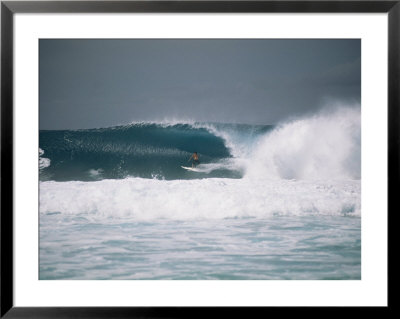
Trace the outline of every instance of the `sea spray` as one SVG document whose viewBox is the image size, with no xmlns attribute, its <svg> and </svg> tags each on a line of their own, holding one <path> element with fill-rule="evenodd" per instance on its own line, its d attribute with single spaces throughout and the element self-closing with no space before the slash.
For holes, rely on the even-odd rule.
<svg viewBox="0 0 400 319">
<path fill-rule="evenodd" d="M 325 111 L 311 117 L 297 120 L 281 124 L 258 140 L 252 151 L 247 158 L 245 177 L 249 178 L 274 179 L 312 179 L 316 180 L 333 179 L 361 179 L 361 121 L 359 108 L 338 108 L 334 111 Z"/>
</svg>

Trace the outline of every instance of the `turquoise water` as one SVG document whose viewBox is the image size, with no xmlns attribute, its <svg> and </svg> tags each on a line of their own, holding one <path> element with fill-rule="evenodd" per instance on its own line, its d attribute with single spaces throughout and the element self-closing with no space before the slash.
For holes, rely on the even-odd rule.
<svg viewBox="0 0 400 319">
<path fill-rule="evenodd" d="M 170 220 L 108 224 L 92 223 L 77 219 L 55 224 L 59 216 L 50 214 L 41 218 L 40 233 L 40 279 L 100 279 L 200 280 L 361 280 L 361 221 L 360 217 L 330 216 L 278 216 L 261 219 L 251 218 L 211 220 L 176 221 Z"/>
</svg>

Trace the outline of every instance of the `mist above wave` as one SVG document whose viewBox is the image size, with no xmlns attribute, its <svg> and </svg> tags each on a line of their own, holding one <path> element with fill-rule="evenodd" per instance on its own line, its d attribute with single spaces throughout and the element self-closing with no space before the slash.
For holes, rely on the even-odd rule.
<svg viewBox="0 0 400 319">
<path fill-rule="evenodd" d="M 339 107 L 333 110 L 325 111 L 310 117 L 294 120 L 278 125 L 275 129 L 259 138 L 241 163 L 245 168 L 245 177 L 253 179 L 257 178 L 280 179 L 361 179 L 361 116 L 359 107 Z"/>
</svg>

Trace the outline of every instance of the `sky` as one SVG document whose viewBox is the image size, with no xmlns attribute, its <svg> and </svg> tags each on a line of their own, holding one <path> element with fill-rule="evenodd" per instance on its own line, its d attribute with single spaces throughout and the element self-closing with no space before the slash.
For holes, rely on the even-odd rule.
<svg viewBox="0 0 400 319">
<path fill-rule="evenodd" d="M 40 129 L 78 129 L 106 127 L 144 121 L 176 121 L 221 122 L 259 124 L 276 124 L 286 119 L 316 112 L 329 103 L 359 104 L 361 99 L 361 41 L 357 39 L 214 39 L 41 39 L 39 43 L 39 95 Z"/>
</svg>

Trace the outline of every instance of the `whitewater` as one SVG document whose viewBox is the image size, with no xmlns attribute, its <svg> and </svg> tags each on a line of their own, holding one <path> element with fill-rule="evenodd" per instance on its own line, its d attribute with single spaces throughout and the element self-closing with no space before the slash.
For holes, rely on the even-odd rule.
<svg viewBox="0 0 400 319">
<path fill-rule="evenodd" d="M 294 119 L 275 125 L 260 125 L 192 122 L 188 121 L 141 122 L 121 126 L 84 130 L 40 131 L 39 151 L 40 279 L 106 279 L 233 280 L 240 279 L 269 280 L 361 279 L 361 125 L 360 106 L 336 107 L 306 117 Z M 201 156 L 197 172 L 186 171 L 181 168 L 195 151 Z"/>
</svg>

